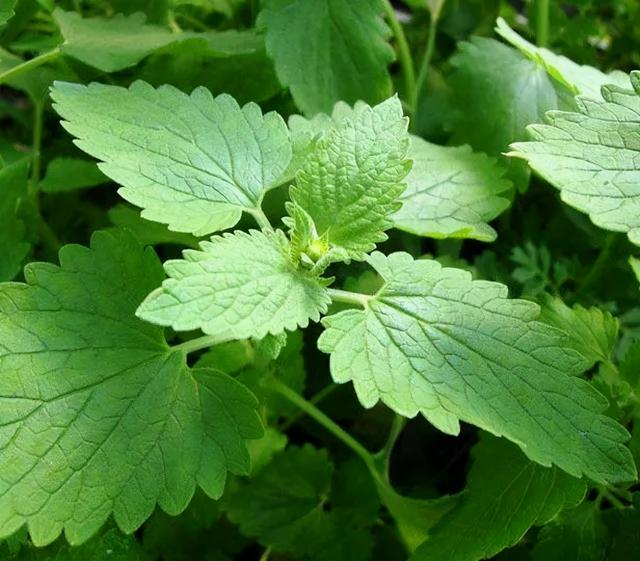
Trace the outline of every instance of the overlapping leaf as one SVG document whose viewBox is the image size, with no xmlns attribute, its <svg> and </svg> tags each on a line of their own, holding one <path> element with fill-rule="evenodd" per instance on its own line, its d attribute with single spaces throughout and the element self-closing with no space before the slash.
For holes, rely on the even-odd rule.
<svg viewBox="0 0 640 561">
<path fill-rule="evenodd" d="M 184 353 L 168 348 L 160 328 L 142 322 L 133 315 L 137 304 L 162 277 L 161 265 L 152 250 L 143 251 L 131 235 L 118 232 L 95 234 L 90 248 L 72 245 L 62 248 L 59 265 L 33 263 L 25 268 L 26 283 L 0 284 L 0 536 L 7 536 L 27 522 L 33 543 L 40 546 L 52 542 L 63 529 L 71 544 L 83 543 L 112 515 L 123 530 L 130 533 L 143 523 L 157 504 L 174 515 L 186 507 L 198 483 L 211 496 L 221 496 L 227 472 L 246 473 L 250 467 L 246 441 L 262 435 L 255 396 L 233 378 L 213 370 L 187 368 Z"/>
<path fill-rule="evenodd" d="M 292 330 L 308 324 L 309 319 L 316 321 L 330 302 L 326 289 L 319 279 L 295 268 L 289 258 L 288 244 L 281 231 L 265 233 L 253 231 L 216 236 L 202 243 L 200 251 L 186 250 L 183 259 L 165 262 L 165 268 L 170 278 L 158 289 L 151 293 L 138 310 L 138 315 L 145 320 L 179 330 L 200 329 L 221 339 L 261 338 L 269 333 L 277 334 L 286 329 Z"/>
<path fill-rule="evenodd" d="M 602 99 L 594 100 L 583 97 L 575 98 L 580 112 L 548 112 L 546 119 L 548 124 L 532 125 L 529 130 L 532 141 L 513 144 L 513 155 L 524 158 L 528 161 L 532 169 L 559 190 L 562 200 L 571 206 L 589 215 L 594 224 L 609 230 L 626 233 L 633 244 L 640 245 L 640 72 L 631 72 L 630 79 L 633 89 L 627 89 L 612 85 L 602 87 Z"/>
<path fill-rule="evenodd" d="M 289 87 L 298 107 L 307 115 L 323 112 L 329 113 L 336 102 L 341 100 L 351 103 L 361 100 L 370 103 L 380 102 L 391 94 L 391 82 L 387 67 L 394 57 L 393 51 L 386 41 L 391 33 L 381 18 L 382 4 L 379 0 L 352 0 L 348 2 L 341 0 L 267 0 L 257 24 L 265 30 L 267 51 L 274 60 L 277 74 L 282 84 Z"/>
<path fill-rule="evenodd" d="M 496 435 L 504 436 L 519 445 L 529 458 L 545 466 L 555 464 L 574 476 L 586 475 L 598 481 L 626 481 L 635 479 L 636 473 L 629 451 L 623 444 L 629 437 L 624 428 L 602 413 L 607 401 L 586 382 L 570 374 L 579 373 L 586 365 L 585 359 L 571 348 L 562 332 L 536 321 L 540 309 L 532 302 L 508 299 L 506 287 L 497 283 L 471 280 L 470 274 L 458 269 L 442 268 L 436 261 L 426 260 L 415 261 L 406 253 L 394 253 L 387 257 L 377 252 L 369 256 L 369 262 L 385 280 L 383 288 L 369 300 L 365 310 L 349 310 L 324 318 L 325 331 L 319 341 L 320 350 L 331 353 L 331 369 L 334 380 L 341 383 L 351 380 L 361 403 L 368 408 L 381 400 L 398 413 L 410 417 L 420 412 L 439 429 L 451 434 L 458 433 L 460 420 L 472 423 Z"/>
<path fill-rule="evenodd" d="M 480 153 L 474 153 L 468 146 L 456 147 L 446 147 L 432 144 L 414 136 L 411 140 L 410 159 L 414 162 L 411 171 L 407 177 L 407 187 L 400 199 L 404 206 L 393 215 L 394 227 L 420 235 L 438 238 L 472 238 L 484 241 L 494 241 L 497 232 L 487 223 L 508 207 L 510 201 L 503 196 L 511 187 L 511 183 L 503 178 L 504 170 L 495 161 Z"/>
<path fill-rule="evenodd" d="M 275 185 L 291 160 L 291 147 L 285 122 L 275 113 L 263 114 L 257 105 L 250 103 L 241 108 L 230 96 L 223 94 L 215 98 L 205 88 L 198 88 L 189 96 L 170 86 L 155 89 L 143 82 L 136 82 L 128 89 L 97 84 L 86 86 L 57 82 L 52 92 L 56 110 L 64 118 L 63 124 L 77 139 L 78 146 L 103 162 L 99 167 L 109 177 L 123 186 L 119 192 L 127 200 L 143 209 L 143 217 L 167 224 L 174 230 L 202 235 L 232 226 L 238 221 L 243 210 L 251 212 L 258 208 L 266 191 Z"/>
</svg>

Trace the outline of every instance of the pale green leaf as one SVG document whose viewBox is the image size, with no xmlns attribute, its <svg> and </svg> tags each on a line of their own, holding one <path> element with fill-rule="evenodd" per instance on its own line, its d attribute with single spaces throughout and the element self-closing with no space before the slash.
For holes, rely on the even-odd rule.
<svg viewBox="0 0 640 561">
<path fill-rule="evenodd" d="M 27 522 L 33 543 L 44 546 L 56 539 L 63 529 L 70 544 L 85 542 L 111 515 L 124 532 L 134 532 L 157 506 L 174 515 L 185 509 L 198 483 L 210 496 L 221 496 L 227 472 L 248 473 L 249 457 L 245 440 L 259 438 L 262 431 L 255 397 L 234 378 L 214 370 L 187 368 L 184 352 L 168 348 L 161 329 L 138 320 L 134 313 L 139 301 L 162 279 L 162 268 L 153 250 L 144 251 L 128 232 L 95 233 L 90 248 L 74 245 L 65 246 L 60 253 L 61 266 L 34 262 L 25 268 L 26 283 L 0 284 L 0 407 L 3 413 L 0 431 L 0 536 L 8 536 Z"/>
<path fill-rule="evenodd" d="M 142 217 L 169 225 L 172 230 L 202 235 L 230 227 L 237 223 L 243 210 L 251 212 L 258 208 L 266 191 L 275 186 L 291 160 L 291 147 L 286 123 L 275 113 L 263 114 L 257 105 L 250 103 L 241 108 L 230 96 L 223 94 L 214 98 L 208 90 L 199 87 L 189 96 L 168 85 L 155 89 L 143 82 L 135 82 L 129 89 L 92 83 L 88 86 L 57 82 L 52 92 L 55 108 L 62 117 L 65 128 L 78 139 L 75 143 L 86 152 L 102 161 L 99 167 L 109 177 L 123 186 L 118 192 L 128 201 L 144 209 Z"/>
<path fill-rule="evenodd" d="M 326 289 L 319 279 L 295 268 L 289 258 L 288 242 L 281 231 L 265 233 L 253 230 L 249 233 L 241 232 L 214 237 L 201 243 L 201 251 L 186 250 L 183 259 L 165 262 L 165 269 L 170 278 L 148 296 L 137 311 L 140 317 L 153 323 L 170 326 L 179 331 L 199 329 L 223 339 L 261 338 L 270 333 L 276 335 L 285 329 L 292 330 L 306 326 L 310 319 L 318 322 L 320 314 L 325 312 L 330 301 Z"/>
<path fill-rule="evenodd" d="M 613 86 L 603 86 L 602 91 L 603 98 L 598 101 L 583 97 L 575 98 L 580 112 L 549 112 L 546 118 L 547 124 L 530 126 L 529 131 L 533 141 L 514 143 L 512 155 L 526 159 L 533 170 L 559 190 L 562 200 L 569 205 L 589 215 L 594 224 L 605 229 L 627 234 L 632 243 L 640 246 L 640 72 L 632 72 L 630 77 L 633 90 Z"/>
<path fill-rule="evenodd" d="M 341 100 L 351 103 L 361 100 L 370 103 L 377 103 L 391 95 L 392 86 L 387 66 L 394 58 L 393 51 L 386 41 L 391 33 L 381 17 L 383 9 L 381 0 L 267 0 L 258 20 L 258 26 L 265 30 L 267 51 L 274 60 L 277 74 L 282 84 L 289 87 L 294 100 L 303 113 L 310 115 L 323 112 L 329 113 L 336 102 Z"/>
<path fill-rule="evenodd" d="M 629 259 L 629 263 L 632 270 L 634 274 L 640 283 L 640 259 L 632 256 Z"/>
<path fill-rule="evenodd" d="M 19 218 L 19 211 L 27 196 L 27 180 L 30 162 L 30 158 L 23 158 L 0 169 L 0 281 L 12 280 L 19 272 L 23 262 L 31 248 L 31 244 L 26 238 L 25 223 Z"/>
<path fill-rule="evenodd" d="M 45 177 L 39 182 L 38 186 L 43 192 L 56 193 L 92 187 L 108 182 L 108 178 L 100 171 L 94 162 L 76 158 L 59 157 L 52 160 L 47 167 Z"/>
<path fill-rule="evenodd" d="M 460 420 L 474 424 L 498 436 L 503 436 L 519 445 L 530 459 L 546 466 L 555 464 L 574 476 L 586 475 L 598 481 L 634 481 L 636 472 L 629 451 L 623 444 L 628 438 L 627 430 L 600 412 L 606 407 L 607 401 L 584 380 L 574 376 L 586 367 L 586 360 L 571 348 L 563 332 L 536 321 L 540 309 L 532 302 L 507 298 L 507 287 L 497 283 L 472 280 L 470 274 L 459 269 L 442 268 L 435 260 L 415 260 L 407 253 L 394 253 L 387 257 L 375 251 L 368 260 L 386 282 L 381 290 L 367 301 L 366 310 L 348 310 L 323 319 L 326 329 L 319 341 L 320 349 L 331 354 L 331 373 L 337 383 L 352 381 L 360 402 L 367 408 L 381 400 L 399 414 L 409 417 L 421 413 L 439 429 L 451 434 L 458 434 Z"/>
<path fill-rule="evenodd" d="M 619 71 L 607 74 L 591 66 L 577 64 L 568 58 L 554 53 L 548 49 L 535 46 L 511 29 L 503 18 L 498 18 L 496 26 L 497 33 L 525 56 L 543 67 L 550 76 L 562 84 L 574 95 L 580 94 L 596 99 L 600 99 L 600 88 L 607 84 L 615 84 L 623 87 L 629 84 L 627 75 Z"/>
<path fill-rule="evenodd" d="M 595 307 L 587 308 L 577 305 L 570 308 L 558 297 L 545 296 L 543 302 L 540 320 L 564 331 L 569 335 L 569 342 L 571 346 L 589 360 L 590 364 L 597 362 L 606 362 L 610 360 L 617 340 L 619 327 L 618 321 L 608 312 L 603 311 Z"/>
<path fill-rule="evenodd" d="M 7 22 L 14 14 L 14 10 L 17 0 L 3 0 L 2 5 L 0 5 L 0 28 L 4 26 Z"/>
<path fill-rule="evenodd" d="M 305 163 L 296 175 L 296 181 L 290 190 L 292 200 L 309 214 L 315 224 L 318 236 L 327 236 L 329 248 L 345 249 L 352 258 L 361 259 L 380 242 L 388 238 L 384 232 L 392 226 L 390 215 L 399 208 L 398 198 L 405 188 L 403 181 L 412 164 L 407 158 L 409 139 L 407 132 L 408 121 L 402 114 L 402 107 L 396 96 L 372 108 L 364 104 L 356 104 L 350 117 L 344 118 L 321 137 L 307 155 Z"/>
<path fill-rule="evenodd" d="M 406 180 L 408 186 L 401 196 L 402 208 L 393 215 L 394 227 L 419 235 L 437 238 L 471 238 L 483 241 L 494 241 L 497 235 L 494 229 L 487 224 L 509 206 L 509 200 L 503 196 L 511 187 L 511 182 L 503 178 L 505 170 L 494 160 L 481 153 L 474 153 L 469 146 L 455 147 L 437 146 L 412 135 L 409 157 L 413 162 L 413 166 Z"/>
<path fill-rule="evenodd" d="M 505 441 L 484 434 L 472 453 L 474 459 L 467 481 L 467 486 L 458 505 L 433 528 L 428 539 L 411 557 L 411 561 L 475 561 L 492 557 L 502 550 L 518 542 L 530 527 L 544 524 L 553 518 L 563 509 L 577 505 L 583 499 L 586 489 L 584 483 L 563 473 L 556 468 L 545 468 L 530 461 L 516 447 Z"/>
</svg>

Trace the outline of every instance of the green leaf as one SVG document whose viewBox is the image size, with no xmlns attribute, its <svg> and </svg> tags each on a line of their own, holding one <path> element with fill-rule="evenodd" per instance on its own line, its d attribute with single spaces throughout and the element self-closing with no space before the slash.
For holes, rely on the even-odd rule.
<svg viewBox="0 0 640 561">
<path fill-rule="evenodd" d="M 640 283 L 640 259 L 632 256 L 630 257 L 629 258 L 629 263 L 632 270 L 634 274 Z"/>
<path fill-rule="evenodd" d="M 360 402 L 367 408 L 381 400 L 399 414 L 409 417 L 421 413 L 439 429 L 450 434 L 459 433 L 459 419 L 474 424 L 498 436 L 503 436 L 519 445 L 530 459 L 546 466 L 554 464 L 574 476 L 587 475 L 598 482 L 635 480 L 636 472 L 629 450 L 622 443 L 629 439 L 625 428 L 600 413 L 607 405 L 606 399 L 585 381 L 573 376 L 586 368 L 585 359 L 571 349 L 563 332 L 536 321 L 539 311 L 538 305 L 528 301 L 507 299 L 507 287 L 497 283 L 471 280 L 471 275 L 465 271 L 441 267 L 435 260 L 414 261 L 407 253 L 394 253 L 387 257 L 375 251 L 367 260 L 385 280 L 383 288 L 367 301 L 366 310 L 348 310 L 323 319 L 326 330 L 319 339 L 319 349 L 331 354 L 331 373 L 337 383 L 352 381 Z"/>
<path fill-rule="evenodd" d="M 498 18 L 496 26 L 496 32 L 529 59 L 542 66 L 551 77 L 559 82 L 574 95 L 580 94 L 596 99 L 600 99 L 600 88 L 607 84 L 615 84 L 621 86 L 628 86 L 628 79 L 625 73 L 618 71 L 608 74 L 590 66 L 577 64 L 568 58 L 554 53 L 545 48 L 535 46 L 512 30 L 503 18 Z"/>
<path fill-rule="evenodd" d="M 640 195 L 637 190 L 640 172 L 640 72 L 632 72 L 630 77 L 633 90 L 613 86 L 603 86 L 601 100 L 597 101 L 582 97 L 575 98 L 580 112 L 549 112 L 546 117 L 547 124 L 530 126 L 528 130 L 533 141 L 514 143 L 512 155 L 526 159 L 533 170 L 559 190 L 562 200 L 569 205 L 589 215 L 594 224 L 608 230 L 627 233 L 632 243 L 640 246 Z"/>
<path fill-rule="evenodd" d="M 365 529 L 371 523 L 366 515 L 359 514 L 359 509 L 342 493 L 335 494 L 332 490 L 333 467 L 324 451 L 306 445 L 302 448 L 290 447 L 284 452 L 278 455 L 253 479 L 236 490 L 224 503 L 228 516 L 246 535 L 257 538 L 263 545 L 272 547 L 274 551 L 292 553 L 298 558 L 316 561 L 363 561 L 367 559 L 371 549 L 371 539 Z"/>
<path fill-rule="evenodd" d="M 495 218 L 510 205 L 509 200 L 503 196 L 511 189 L 511 182 L 503 178 L 505 170 L 492 159 L 481 153 L 474 153 L 469 146 L 455 147 L 440 146 L 426 142 L 418 137 L 412 136 L 409 158 L 413 160 L 413 166 L 407 178 L 407 188 L 401 196 L 403 207 L 392 216 L 395 227 L 418 235 L 439 238 L 471 238 L 483 241 L 494 241 L 497 235 L 495 230 L 486 223 Z"/>
<path fill-rule="evenodd" d="M 19 272 L 23 262 L 31 248 L 31 244 L 26 238 L 25 223 L 19 218 L 19 211 L 27 196 L 27 180 L 30 162 L 30 158 L 26 157 L 0 169 L 0 249 L 0 281 L 12 280 Z"/>
<path fill-rule="evenodd" d="M 112 514 L 119 527 L 128 534 L 139 527 L 157 505 L 174 515 L 185 509 L 198 483 L 210 496 L 221 496 L 227 471 L 247 474 L 250 462 L 245 440 L 259 438 L 262 431 L 255 397 L 235 379 L 214 370 L 187 368 L 184 353 L 167 347 L 161 329 L 138 320 L 133 313 L 140 299 L 163 278 L 161 265 L 152 250 L 143 250 L 129 233 L 95 233 L 90 248 L 74 245 L 65 246 L 60 253 L 61 266 L 34 262 L 25 268 L 26 283 L 4 283 L 0 288 L 0 408 L 4 411 L 0 435 L 0 536 L 7 536 L 27 522 L 33 543 L 39 546 L 54 541 L 63 529 L 71 545 L 86 541 Z"/>
<path fill-rule="evenodd" d="M 241 108 L 230 96 L 223 94 L 215 98 L 203 87 L 187 95 L 168 85 L 155 89 L 143 82 L 136 82 L 128 89 L 97 84 L 86 86 L 57 82 L 52 91 L 55 108 L 62 117 L 65 128 L 78 139 L 76 143 L 80 148 L 103 162 L 99 166 L 102 172 L 123 186 L 118 192 L 128 201 L 144 209 L 142 217 L 169 225 L 172 230 L 192 233 L 199 236 L 230 227 L 237 223 L 243 210 L 253 212 L 259 207 L 266 190 L 276 186 L 291 158 L 291 147 L 286 124 L 276 113 L 263 114 L 257 105 L 250 103 Z"/>
<path fill-rule="evenodd" d="M 518 542 L 531 526 L 545 524 L 565 508 L 577 505 L 584 497 L 586 487 L 584 483 L 563 473 L 556 468 L 545 468 L 531 462 L 515 447 L 506 441 L 483 435 L 479 444 L 475 446 L 472 452 L 474 459 L 467 481 L 467 487 L 458 505 L 435 526 L 426 542 L 411 556 L 411 561 L 443 561 L 453 559 L 457 561 L 475 561 L 492 557 L 504 549 Z"/>
<path fill-rule="evenodd" d="M 285 329 L 292 330 L 306 326 L 310 320 L 318 321 L 320 314 L 325 312 L 330 301 L 326 289 L 319 279 L 295 268 L 289 259 L 288 243 L 282 231 L 266 233 L 253 230 L 249 233 L 239 232 L 214 237 L 201 243 L 201 251 L 186 250 L 183 259 L 165 262 L 165 269 L 170 278 L 148 296 L 138 309 L 138 316 L 153 323 L 172 327 L 179 331 L 200 329 L 223 340 L 253 337 L 262 338 L 269 333 L 276 335 Z"/>
<path fill-rule="evenodd" d="M 10 18 L 14 15 L 14 10 L 17 0 L 3 0 L 3 4 L 0 7 L 0 28 L 5 25 Z"/>
<path fill-rule="evenodd" d="M 265 30 L 267 51 L 274 60 L 277 74 L 283 85 L 288 86 L 297 105 L 304 114 L 329 113 L 336 102 L 341 100 L 351 103 L 361 100 L 370 103 L 377 103 L 392 95 L 392 86 L 387 67 L 394 58 L 393 51 L 386 41 L 391 33 L 380 16 L 383 10 L 381 0 L 352 0 L 348 2 L 341 0 L 267 0 L 258 20 L 258 26 Z"/>
<path fill-rule="evenodd" d="M 563 330 L 569 335 L 569 341 L 572 347 L 586 358 L 592 366 L 596 362 L 606 362 L 610 360 L 617 340 L 619 327 L 618 321 L 609 313 L 594 307 L 588 309 L 576 304 L 572 309 L 557 297 L 547 296 L 543 300 L 542 310 L 539 320 Z"/>
<path fill-rule="evenodd" d="M 108 182 L 108 178 L 100 171 L 94 162 L 76 158 L 59 157 L 52 160 L 47 167 L 46 173 L 44 179 L 39 182 L 38 186 L 42 191 L 50 193 L 56 193 L 92 187 Z"/>
<path fill-rule="evenodd" d="M 407 130 L 408 121 L 402 114 L 402 107 L 396 96 L 372 108 L 362 103 L 355 106 L 352 115 L 343 119 L 319 139 L 306 158 L 306 162 L 296 175 L 296 183 L 290 188 L 291 199 L 313 219 L 318 235 L 327 237 L 329 248 L 345 249 L 350 257 L 361 260 L 377 243 L 388 239 L 384 231 L 392 226 L 390 215 L 399 208 L 398 198 L 405 188 L 403 181 L 412 164 L 406 157 L 409 146 Z"/>
<path fill-rule="evenodd" d="M 609 539 L 609 533 L 601 514 L 593 502 L 585 502 L 576 508 L 563 514 L 561 518 L 554 523 L 542 529 L 539 536 L 539 541 L 533 551 L 533 561 L 608 561 L 607 550 Z"/>
</svg>

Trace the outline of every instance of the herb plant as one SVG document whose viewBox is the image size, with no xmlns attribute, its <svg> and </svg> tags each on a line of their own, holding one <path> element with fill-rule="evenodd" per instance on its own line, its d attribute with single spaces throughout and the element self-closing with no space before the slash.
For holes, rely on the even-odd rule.
<svg viewBox="0 0 640 561">
<path fill-rule="evenodd" d="M 328 561 L 631 560 L 640 548 L 640 309 L 638 301 L 640 226 L 640 75 L 638 58 L 619 44 L 640 45 L 640 35 L 628 22 L 639 11 L 632 0 L 615 0 L 607 11 L 597 2 L 406 0 L 222 0 L 108 1 L 0 0 L 0 560 L 289 560 Z M 579 49 L 585 28 L 593 30 Z"/>
</svg>

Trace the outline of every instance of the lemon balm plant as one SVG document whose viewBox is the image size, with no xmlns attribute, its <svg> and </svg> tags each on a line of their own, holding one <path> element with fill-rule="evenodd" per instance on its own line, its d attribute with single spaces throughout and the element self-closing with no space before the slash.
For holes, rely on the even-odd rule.
<svg viewBox="0 0 640 561">
<path fill-rule="evenodd" d="M 438 23 L 449 16 L 443 1 L 414 7 L 416 21 L 431 22 L 423 63 L 416 74 L 410 44 L 390 2 L 267 0 L 259 10 L 256 3 L 222 3 L 217 8 L 137 6 L 147 13 L 113 15 L 99 3 L 47 10 L 16 3 L 15 52 L 39 26 L 28 27 L 32 17 L 56 25 L 55 48 L 25 62 L 3 53 L 1 81 L 31 98 L 34 112 L 32 151 L 21 155 L 17 140 L 3 151 L 0 210 L 5 216 L 0 297 L 0 547 L 8 559 L 228 559 L 346 559 L 478 560 L 499 555 L 551 559 L 587 549 L 592 559 L 624 558 L 640 537 L 637 483 L 638 350 L 633 317 L 637 283 L 595 299 L 607 267 L 625 268 L 630 245 L 638 243 L 636 186 L 640 177 L 640 74 L 606 73 L 531 44 L 500 18 L 495 31 L 506 41 L 472 37 L 451 57 L 448 124 L 424 121 L 437 86 L 429 81 Z M 574 226 L 598 242 L 599 230 L 571 208 L 586 214 L 600 228 L 629 235 L 626 247 L 609 233 L 592 265 L 568 256 L 561 241 L 553 268 L 543 245 L 520 246 L 508 236 L 534 233 L 546 243 Z M 438 477 L 419 451 L 429 443 L 449 446 L 455 441 L 465 462 L 464 489 L 439 490 Z M 488 224 L 512 206 L 513 216 L 542 212 L 528 191 L 532 170 L 561 193 L 547 230 L 541 224 Z M 107 212 L 113 227 L 103 228 L 103 208 L 85 190 L 111 182 L 129 206 L 118 203 Z M 43 159 L 44 118 L 49 98 L 64 130 Z M 57 236 L 80 218 L 89 244 L 61 244 Z M 398 455 L 421 474 L 413 492 L 396 472 Z M 401 93 L 393 95 L 391 30 L 401 67 Z M 548 35 L 549 3 L 536 1 L 539 38 Z M 423 139 L 440 126 L 453 130 L 452 146 Z M 389 425 L 386 436 L 358 428 L 357 418 Z M 310 398 L 304 388 L 306 368 L 323 388 Z M 427 256 L 417 241 L 419 236 L 439 240 Z M 33 252 L 39 255 L 14 282 L 20 264 Z M 258 89 L 241 71 L 244 67 L 263 79 Z M 498 253 L 477 248 L 499 236 Z M 521 267 L 509 275 L 510 252 Z M 198 68 L 227 77 L 221 84 Z M 278 109 L 264 111 L 252 98 Z M 476 254 L 462 252 L 464 238 Z"/>
</svg>

